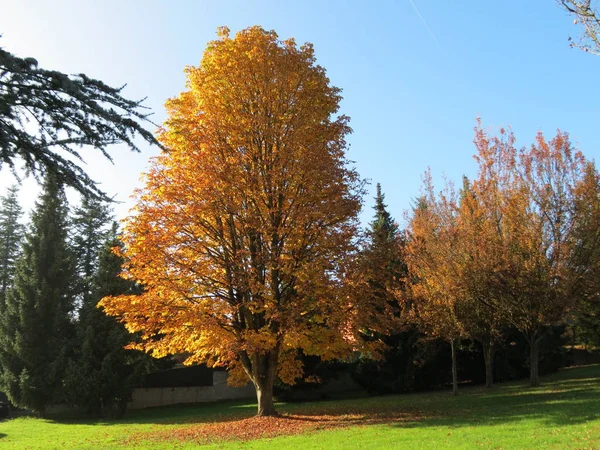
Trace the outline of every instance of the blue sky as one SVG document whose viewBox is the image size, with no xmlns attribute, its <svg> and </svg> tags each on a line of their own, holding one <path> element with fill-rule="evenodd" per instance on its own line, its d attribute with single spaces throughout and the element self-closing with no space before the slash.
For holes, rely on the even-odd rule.
<svg viewBox="0 0 600 450">
<path fill-rule="evenodd" d="M 549 137 L 559 128 L 570 133 L 572 139 L 588 158 L 600 160 L 600 129 L 598 122 L 600 59 L 568 47 L 568 36 L 578 37 L 579 29 L 554 0 L 520 0 L 486 1 L 477 0 L 315 1 L 197 1 L 105 0 L 101 2 L 82 1 L 0 0 L 0 46 L 11 52 L 37 58 L 41 66 L 71 73 L 83 72 L 113 85 L 128 84 L 124 94 L 133 98 L 148 97 L 146 103 L 154 112 L 153 120 L 158 123 L 164 120 L 163 101 L 184 90 L 184 66 L 198 64 L 207 42 L 215 38 L 217 26 L 228 25 L 233 32 L 257 24 L 276 31 L 282 39 L 294 37 L 298 43 L 313 42 L 318 63 L 325 67 L 332 83 L 344 90 L 341 112 L 351 117 L 350 156 L 361 175 L 372 182 L 365 202 L 364 223 L 371 218 L 375 183 L 381 182 L 391 214 L 402 224 L 403 213 L 419 193 L 422 173 L 429 167 L 441 185 L 442 174 L 458 182 L 462 174 L 475 176 L 473 129 L 477 116 L 489 127 L 512 126 L 519 145 L 530 145 L 539 129 Z M 121 218 L 131 205 L 128 199 L 149 159 L 158 149 L 147 147 L 138 156 L 116 146 L 114 167 L 91 152 L 85 167 L 110 195 L 123 202 L 114 208 Z M 23 184 L 22 203 L 31 206 L 36 190 L 32 181 Z M 0 171 L 0 191 L 12 180 L 9 173 Z"/>
</svg>

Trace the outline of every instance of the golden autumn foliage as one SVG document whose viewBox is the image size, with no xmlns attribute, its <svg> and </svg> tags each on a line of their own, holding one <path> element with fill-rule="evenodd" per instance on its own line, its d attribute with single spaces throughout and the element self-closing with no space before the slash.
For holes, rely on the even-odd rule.
<svg viewBox="0 0 600 450">
<path fill-rule="evenodd" d="M 406 260 L 411 281 L 410 286 L 411 296 L 413 300 L 412 314 L 421 328 L 426 334 L 450 343 L 452 351 L 453 394 L 457 393 L 457 377 L 455 344 L 460 337 L 465 337 L 465 329 L 458 315 L 458 305 L 463 299 L 461 280 L 459 276 L 461 243 L 457 230 L 456 195 L 452 185 L 448 184 L 445 190 L 436 195 L 430 173 L 425 173 L 423 194 L 419 199 L 407 228 L 408 238 L 406 249 Z"/>
<path fill-rule="evenodd" d="M 272 389 L 275 376 L 290 384 L 303 375 L 298 350 L 325 358 L 344 357 L 354 345 L 351 306 L 342 289 L 347 256 L 353 252 L 363 184 L 345 158 L 345 137 L 350 131 L 347 117 L 337 114 L 341 98 L 339 89 L 331 86 L 323 68 L 316 64 L 312 45 L 297 46 L 293 39 L 280 41 L 275 33 L 253 26 L 230 38 L 228 28 L 219 29 L 219 39 L 209 43 L 199 67 L 187 67 L 187 91 L 167 102 L 168 118 L 158 137 L 168 151 L 153 159 L 143 188 L 136 193 L 137 206 L 126 222 L 123 237 L 126 276 L 145 286 L 142 295 L 106 298 L 100 303 L 109 314 L 119 316 L 131 332 L 142 333 L 140 347 L 158 357 L 169 354 L 186 354 L 187 362 L 228 366 L 234 380 L 251 379 L 256 387 L 261 415 L 273 414 Z"/>
<path fill-rule="evenodd" d="M 473 191 L 480 208 L 487 213 L 487 219 L 472 240 L 485 250 L 473 261 L 474 269 L 489 273 L 492 281 L 487 303 L 498 311 L 528 340 L 530 348 L 530 385 L 538 385 L 538 361 L 540 344 L 549 326 L 565 321 L 567 314 L 578 300 L 579 271 L 585 264 L 575 258 L 578 245 L 575 233 L 583 216 L 578 208 L 588 187 L 585 172 L 595 173 L 595 168 L 586 160 L 581 152 L 573 148 L 566 133 L 560 131 L 549 141 L 539 132 L 534 143 L 528 148 L 516 149 L 513 133 L 501 130 L 499 136 L 491 137 L 479 125 L 476 129 L 475 143 L 478 150 L 479 176 L 473 183 Z"/>
<path fill-rule="evenodd" d="M 594 289 L 585 280 L 600 249 L 600 241 L 593 230 L 598 221 L 598 176 L 593 165 L 571 146 L 567 133 L 559 132 L 548 142 L 540 132 L 534 144 L 527 148 L 517 149 L 513 133 L 501 129 L 498 136 L 490 136 L 478 123 L 475 136 L 479 174 L 474 181 L 464 180 L 462 191 L 457 195 L 449 188 L 436 195 L 430 176 L 426 176 L 425 193 L 411 218 L 409 230 L 408 259 L 417 305 L 416 311 L 425 330 L 431 334 L 449 341 L 464 336 L 480 341 L 484 347 L 484 353 L 492 350 L 503 323 L 508 323 L 521 332 L 530 345 L 530 384 L 538 385 L 538 363 L 540 343 L 549 327 L 565 320 L 567 314 L 583 295 Z M 486 362 L 492 359 L 486 354 Z"/>
</svg>

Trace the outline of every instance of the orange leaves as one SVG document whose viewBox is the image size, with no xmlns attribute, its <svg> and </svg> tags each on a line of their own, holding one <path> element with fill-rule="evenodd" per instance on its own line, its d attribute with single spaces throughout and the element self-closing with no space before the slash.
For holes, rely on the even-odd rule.
<svg viewBox="0 0 600 450">
<path fill-rule="evenodd" d="M 265 353 L 271 351 L 277 346 L 277 335 L 275 335 L 269 327 L 264 327 L 258 330 L 249 329 L 242 332 L 243 350 L 251 354 L 258 353 Z"/>
<path fill-rule="evenodd" d="M 169 151 L 154 159 L 145 178 L 146 186 L 136 193 L 136 214 L 128 218 L 123 236 L 126 275 L 142 283 L 146 290 L 137 299 L 111 298 L 102 302 L 108 313 L 121 316 L 130 329 L 144 332 L 146 350 L 162 353 L 186 352 L 190 361 L 228 364 L 239 376 L 241 364 L 250 376 L 257 376 L 257 361 L 276 361 L 280 348 L 290 353 L 280 361 L 280 370 L 291 381 L 296 375 L 295 350 L 306 345 L 314 353 L 341 353 L 345 309 L 338 291 L 346 255 L 352 249 L 361 197 L 361 182 L 356 171 L 346 166 L 344 136 L 350 131 L 347 117 L 335 117 L 340 99 L 338 88 L 330 86 L 324 70 L 315 64 L 312 46 L 297 47 L 292 39 L 281 43 L 275 33 L 253 26 L 231 37 L 227 28 L 219 28 L 219 39 L 209 44 L 199 67 L 186 67 L 188 91 L 167 102 L 168 118 L 158 137 Z"/>
<path fill-rule="evenodd" d="M 478 122 L 474 141 L 478 151 L 479 175 L 474 181 L 466 179 L 458 196 L 448 189 L 437 195 L 427 174 L 425 192 L 411 218 L 409 250 L 409 264 L 415 277 L 414 292 L 425 300 L 417 304 L 433 334 L 465 330 L 470 336 L 487 334 L 486 340 L 501 320 L 506 319 L 528 336 L 536 336 L 543 327 L 562 319 L 575 299 L 577 273 L 583 265 L 573 259 L 582 240 L 574 236 L 585 216 L 578 211 L 587 173 L 596 173 L 580 152 L 572 148 L 567 134 L 560 131 L 548 142 L 540 132 L 531 148 L 516 149 L 513 132 L 502 130 L 498 136 L 490 136 Z M 587 186 L 593 193 L 598 187 L 592 180 Z"/>
<path fill-rule="evenodd" d="M 133 433 L 125 443 L 131 447 L 141 446 L 151 441 L 153 445 L 161 445 L 168 449 L 180 445 L 200 445 L 213 444 L 223 446 L 225 441 L 238 440 L 237 446 L 242 447 L 244 441 L 270 438 L 283 435 L 292 435 L 321 430 L 380 424 L 392 424 L 396 425 L 413 423 L 431 416 L 424 413 L 413 407 L 394 408 L 375 402 L 367 406 L 348 407 L 345 403 L 331 402 L 327 403 L 306 403 L 294 405 L 293 412 L 284 413 L 276 417 L 246 417 L 243 408 L 231 408 L 241 410 L 223 414 L 217 418 L 212 417 L 210 421 L 203 421 L 201 417 L 190 423 L 165 427 L 157 426 L 149 431 Z"/>
<path fill-rule="evenodd" d="M 414 308 L 422 328 L 429 334 L 452 341 L 464 334 L 463 326 L 457 316 L 456 305 L 462 296 L 459 281 L 461 254 L 456 211 L 458 199 L 452 185 L 448 184 L 445 190 L 436 195 L 430 174 L 426 172 L 423 194 L 414 210 L 407 232 L 409 237 L 406 252 L 409 272 L 414 281 L 410 286 L 415 302 Z"/>
</svg>

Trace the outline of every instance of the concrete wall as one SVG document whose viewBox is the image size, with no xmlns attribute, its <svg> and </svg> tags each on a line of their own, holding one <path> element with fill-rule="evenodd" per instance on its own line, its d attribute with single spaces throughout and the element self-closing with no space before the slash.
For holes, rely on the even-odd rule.
<svg viewBox="0 0 600 450">
<path fill-rule="evenodd" d="M 255 398 L 255 390 L 251 383 L 243 387 L 238 388 L 227 385 L 227 372 L 223 371 L 213 371 L 213 386 L 191 387 L 161 388 L 140 388 L 134 389 L 132 396 L 132 400 L 128 405 L 128 409 L 137 409 L 177 404 L 210 402 L 222 400 L 235 399 Z"/>
</svg>

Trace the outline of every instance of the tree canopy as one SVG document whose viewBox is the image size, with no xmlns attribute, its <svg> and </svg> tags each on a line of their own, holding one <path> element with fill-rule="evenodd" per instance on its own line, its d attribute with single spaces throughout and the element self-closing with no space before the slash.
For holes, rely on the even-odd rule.
<svg viewBox="0 0 600 450">
<path fill-rule="evenodd" d="M 538 361 L 540 344 L 550 327 L 565 320 L 566 315 L 584 295 L 593 298 L 593 284 L 586 280 L 594 269 L 598 249 L 597 228 L 598 187 L 596 169 L 570 143 L 568 135 L 560 131 L 548 142 L 540 132 L 531 147 L 517 149 L 512 131 L 500 130 L 499 136 L 492 136 L 478 124 L 474 141 L 478 151 L 479 175 L 473 182 L 465 179 L 460 198 L 450 187 L 437 194 L 433 187 L 430 176 L 426 177 L 426 193 L 411 218 L 408 251 L 409 269 L 414 276 L 413 290 L 422 301 L 417 303 L 417 309 L 426 329 L 432 334 L 450 340 L 466 336 L 491 345 L 498 339 L 501 322 L 510 323 L 525 337 L 530 347 L 530 382 L 533 387 L 538 384 Z"/>
<path fill-rule="evenodd" d="M 12 287 L 12 281 L 15 265 L 20 249 L 21 240 L 23 236 L 23 226 L 19 221 L 22 215 L 22 210 L 18 202 L 17 194 L 18 190 L 17 186 L 11 186 L 8 190 L 6 195 L 0 198 L 0 311 L 1 313 L 7 291 Z"/>
<path fill-rule="evenodd" d="M 142 348 L 158 357 L 175 353 L 186 354 L 188 363 L 204 362 L 210 365 L 226 365 L 236 379 L 250 378 L 257 389 L 259 415 L 274 414 L 272 391 L 275 376 L 290 384 L 303 375 L 298 350 L 326 358 L 343 357 L 355 344 L 351 320 L 352 305 L 341 289 L 347 257 L 353 253 L 363 184 L 345 158 L 345 137 L 350 131 L 347 116 L 339 115 L 340 89 L 331 86 L 323 68 L 316 64 L 312 45 L 297 46 L 293 39 L 280 42 L 275 32 L 252 26 L 231 38 L 227 28 L 219 29 L 219 39 L 209 44 L 199 67 L 186 68 L 188 90 L 167 103 L 169 115 L 159 138 L 168 151 L 154 159 L 143 189 L 137 192 L 136 213 L 128 219 L 123 234 L 126 275 L 144 286 L 141 296 L 106 297 L 101 303 L 109 314 L 120 316 L 130 331 L 142 333 Z"/>
</svg>

